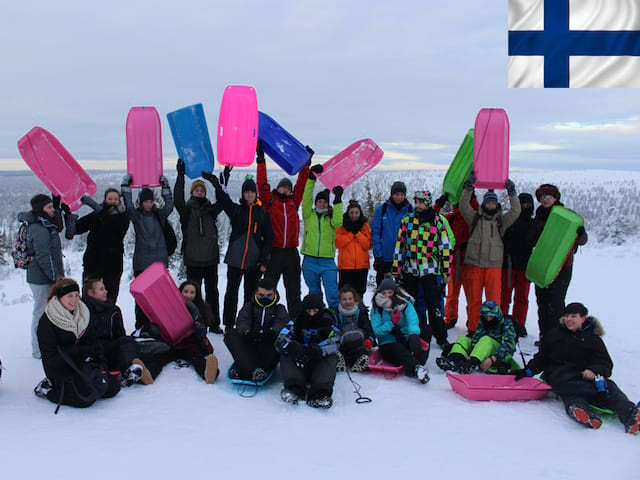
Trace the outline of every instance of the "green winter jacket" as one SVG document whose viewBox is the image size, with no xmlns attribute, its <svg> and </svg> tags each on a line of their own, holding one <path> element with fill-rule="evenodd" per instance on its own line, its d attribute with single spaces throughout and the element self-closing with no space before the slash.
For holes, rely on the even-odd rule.
<svg viewBox="0 0 640 480">
<path fill-rule="evenodd" d="M 304 228 L 304 232 L 301 253 L 309 256 L 334 259 L 335 255 L 335 230 L 342 225 L 343 219 L 343 208 L 342 203 L 337 203 L 333 205 L 333 210 L 323 214 L 318 214 L 313 206 L 313 193 L 316 180 L 309 179 L 306 184 L 302 201 L 302 213 Z"/>
</svg>

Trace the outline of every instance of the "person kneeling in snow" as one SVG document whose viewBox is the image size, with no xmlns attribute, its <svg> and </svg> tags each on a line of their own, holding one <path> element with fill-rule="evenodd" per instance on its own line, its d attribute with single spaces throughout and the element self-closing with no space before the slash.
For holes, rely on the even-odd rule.
<svg viewBox="0 0 640 480">
<path fill-rule="evenodd" d="M 429 352 L 423 349 L 420 337 L 420 331 L 418 315 L 413 305 L 414 299 L 403 289 L 399 287 L 391 275 L 387 274 L 380 283 L 373 299 L 373 305 L 371 317 L 372 328 L 380 346 L 380 351 L 383 359 L 387 362 L 404 365 L 406 376 L 416 376 L 421 383 L 426 384 L 429 380 L 428 370 L 425 366 Z"/>
<path fill-rule="evenodd" d="M 288 321 L 288 314 L 286 308 L 279 303 L 280 298 L 276 290 L 276 285 L 272 278 L 266 277 L 258 281 L 257 288 L 251 300 L 244 305 L 238 315 L 235 328 L 230 329 L 225 333 L 224 340 L 235 362 L 235 366 L 230 373 L 231 378 L 263 382 L 277 365 L 279 361 L 279 354 L 274 347 L 274 343 L 279 333 Z"/>
<path fill-rule="evenodd" d="M 480 307 L 480 320 L 472 337 L 464 336 L 459 337 L 452 347 L 448 355 L 444 355 L 436 359 L 436 363 L 441 369 L 446 371 L 450 370 L 467 374 L 472 372 L 479 367 L 484 372 L 490 373 L 507 374 L 510 369 L 518 369 L 519 365 L 512 358 L 516 345 L 516 334 L 512 319 L 503 315 L 499 306 L 495 301 L 486 301 Z"/>
<path fill-rule="evenodd" d="M 367 308 L 362 304 L 362 300 L 355 288 L 348 284 L 339 289 L 339 298 L 338 311 L 336 315 L 336 326 L 340 331 L 341 340 L 338 355 L 337 371 L 345 371 L 347 367 L 354 372 L 362 372 L 368 368 L 369 354 L 375 340 L 372 329 Z"/>
<path fill-rule="evenodd" d="M 560 396 L 564 403 L 568 415 L 576 421 L 588 427 L 598 429 L 603 421 L 597 417 L 590 405 L 614 410 L 627 432 L 636 436 L 640 430 L 640 409 L 632 403 L 613 381 L 609 378 L 612 372 L 613 364 L 602 338 L 605 332 L 597 318 L 588 315 L 588 309 L 581 303 L 576 302 L 566 305 L 563 316 L 558 326 L 545 332 L 538 351 L 525 368 L 516 372 L 516 380 L 543 372 L 545 381 L 550 384 L 554 392 Z"/>
<path fill-rule="evenodd" d="M 284 382 L 284 387 L 281 392 L 281 397 L 285 402 L 296 404 L 306 396 L 307 405 L 318 408 L 329 408 L 333 405 L 332 394 L 336 374 L 337 354 L 340 338 L 334 326 L 334 319 L 331 310 L 325 308 L 321 297 L 310 293 L 302 301 L 301 312 L 296 319 L 289 322 L 281 331 L 275 343 L 275 347 L 281 354 L 280 367 Z M 311 384 L 308 393 L 306 387 L 307 383 Z"/>
</svg>

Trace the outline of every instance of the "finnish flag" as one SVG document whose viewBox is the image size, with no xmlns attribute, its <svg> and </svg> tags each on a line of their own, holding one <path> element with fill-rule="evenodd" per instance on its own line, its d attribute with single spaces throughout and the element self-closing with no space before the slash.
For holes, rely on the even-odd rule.
<svg viewBox="0 0 640 480">
<path fill-rule="evenodd" d="M 509 87 L 522 88 L 617 88 L 640 87 L 640 0 L 509 0 L 509 29 L 508 40 L 509 62 Z"/>
</svg>

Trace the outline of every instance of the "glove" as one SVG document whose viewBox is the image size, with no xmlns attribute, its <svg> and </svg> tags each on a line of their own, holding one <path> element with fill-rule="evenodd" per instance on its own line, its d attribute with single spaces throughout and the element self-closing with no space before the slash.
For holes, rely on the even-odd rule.
<svg viewBox="0 0 640 480">
<path fill-rule="evenodd" d="M 467 178 L 464 183 L 464 189 L 469 191 L 473 191 L 474 189 L 473 183 L 474 184 L 476 180 L 476 178 L 474 174 L 473 171 L 472 171 Z"/>
<path fill-rule="evenodd" d="M 376 272 L 381 273 L 382 273 L 384 267 L 384 263 L 383 258 L 377 257 L 374 259 L 373 267 Z"/>
<path fill-rule="evenodd" d="M 334 187 L 332 191 L 335 197 L 334 200 L 334 204 L 338 204 L 342 202 L 342 197 L 344 190 L 342 186 L 339 185 Z"/>
<path fill-rule="evenodd" d="M 586 233 L 584 226 L 579 226 L 581 227 L 578 227 L 576 232 L 578 236 L 579 237 L 585 235 Z"/>
<path fill-rule="evenodd" d="M 55 210 L 60 210 L 61 200 L 61 196 L 59 195 L 53 195 L 52 198 L 53 205 Z"/>
<path fill-rule="evenodd" d="M 319 164 L 317 164 L 310 167 L 309 179 L 313 180 L 317 180 L 316 174 L 320 174 L 323 170 L 323 166 Z"/>
<path fill-rule="evenodd" d="M 83 204 L 88 206 L 93 209 L 96 213 L 100 213 L 103 209 L 103 206 L 94 201 L 89 195 L 86 194 L 82 196 L 80 200 Z"/>
<path fill-rule="evenodd" d="M 225 166 L 224 170 L 220 174 L 220 184 L 224 186 L 227 186 L 229 181 L 230 175 L 230 173 L 233 168 L 233 166 Z"/>
<path fill-rule="evenodd" d="M 168 180 L 165 175 L 161 175 L 159 178 L 159 182 L 160 182 L 163 188 L 170 188 L 170 185 Z"/>
<path fill-rule="evenodd" d="M 69 206 L 63 203 L 61 203 L 60 208 L 64 213 L 66 215 L 67 215 L 71 214 L 71 210 Z"/>
<path fill-rule="evenodd" d="M 364 349 L 371 350 L 373 346 L 373 345 L 371 340 L 367 338 L 367 339 L 364 340 L 363 345 L 366 348 Z"/>
<path fill-rule="evenodd" d="M 259 343 L 259 333 L 253 330 L 246 330 L 243 334 L 243 338 L 246 344 L 253 345 Z"/>
<path fill-rule="evenodd" d="M 505 188 L 507 191 L 508 196 L 515 196 L 516 194 L 516 188 L 515 184 L 512 180 L 508 178 L 505 183 Z"/>
<path fill-rule="evenodd" d="M 259 140 L 257 143 L 256 152 L 256 163 L 259 164 L 263 164 L 265 163 L 265 159 L 263 145 L 262 141 Z"/>
<path fill-rule="evenodd" d="M 309 145 L 305 146 L 306 151 L 311 155 L 312 158 L 315 153 L 314 151 Z M 309 161 L 310 163 L 311 159 L 311 157 Z"/>
<path fill-rule="evenodd" d="M 399 326 L 397 325 L 398 324 L 394 325 L 390 333 L 394 336 L 399 339 L 403 339 L 404 338 L 402 334 L 402 332 Z"/>
<path fill-rule="evenodd" d="M 201 175 L 202 177 L 207 180 L 212 184 L 214 188 L 219 189 L 220 187 L 220 183 L 217 177 L 211 173 L 206 172 L 202 170 Z"/>
<path fill-rule="evenodd" d="M 439 208 L 443 208 L 445 204 L 448 200 L 448 193 L 443 193 L 435 202 L 435 203 Z"/>
<path fill-rule="evenodd" d="M 298 368 L 304 368 L 310 359 L 308 349 L 301 344 L 297 342 L 291 342 L 287 348 L 289 355 L 291 355 L 295 363 Z"/>
<path fill-rule="evenodd" d="M 520 369 L 513 372 L 515 376 L 515 380 L 517 381 L 522 379 L 523 378 L 528 377 L 532 377 L 533 376 L 533 372 L 528 368 L 524 368 L 526 369 Z"/>
<path fill-rule="evenodd" d="M 121 182 L 121 186 L 124 187 L 129 187 L 133 180 L 131 175 L 127 173 L 127 174 L 124 175 Z"/>
<path fill-rule="evenodd" d="M 402 314 L 400 310 L 398 309 L 394 309 L 391 313 L 391 320 L 394 325 L 397 326 L 402 316 Z"/>
<path fill-rule="evenodd" d="M 182 159 L 178 158 L 176 166 L 176 170 L 179 176 L 180 175 L 184 175 L 185 173 L 185 163 Z"/>
</svg>

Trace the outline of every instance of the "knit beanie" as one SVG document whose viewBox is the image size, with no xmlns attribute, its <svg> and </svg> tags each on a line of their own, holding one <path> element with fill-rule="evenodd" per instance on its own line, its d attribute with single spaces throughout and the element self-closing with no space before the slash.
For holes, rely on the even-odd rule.
<svg viewBox="0 0 640 480">
<path fill-rule="evenodd" d="M 385 275 L 385 276 L 381 281 L 378 286 L 377 291 L 382 292 L 380 291 L 387 290 L 391 290 L 395 291 L 397 287 L 397 283 L 391 275 Z"/>
<path fill-rule="evenodd" d="M 30 201 L 33 212 L 41 212 L 47 204 L 52 203 L 52 199 L 50 196 L 43 194 L 38 194 L 32 197 Z"/>
<path fill-rule="evenodd" d="M 247 175 L 247 177 L 245 177 L 245 180 L 242 185 L 242 189 L 241 190 L 243 194 L 248 191 L 251 191 L 257 194 L 257 188 L 256 184 L 251 175 Z"/>
<path fill-rule="evenodd" d="M 324 305 L 323 301 L 321 297 L 315 294 L 309 294 L 302 299 L 301 307 L 302 311 L 310 309 L 323 309 Z"/>
<path fill-rule="evenodd" d="M 490 202 L 499 203 L 497 194 L 496 193 L 492 191 L 488 191 L 484 196 L 483 198 L 482 205 L 485 205 Z"/>
<path fill-rule="evenodd" d="M 328 202 L 329 202 L 329 198 L 330 190 L 328 189 L 326 189 L 321 191 L 316 195 L 315 199 L 314 204 L 318 202 L 318 200 L 324 199 L 325 200 Z"/>
<path fill-rule="evenodd" d="M 192 182 L 190 189 L 190 193 L 193 194 L 194 190 L 199 187 L 203 188 L 206 193 L 206 187 L 205 183 L 201 180 L 196 180 Z"/>
<path fill-rule="evenodd" d="M 425 191 L 418 191 L 414 193 L 414 201 L 416 200 L 420 200 L 425 203 L 426 206 L 429 207 L 433 205 L 432 197 L 431 193 L 427 190 L 423 190 Z"/>
<path fill-rule="evenodd" d="M 392 184 L 391 189 L 391 195 L 395 194 L 396 193 L 402 193 L 406 195 L 406 191 L 407 191 L 405 183 L 401 181 L 397 181 Z"/>
<path fill-rule="evenodd" d="M 139 202 L 141 203 L 148 200 L 154 200 L 154 195 L 152 190 L 148 188 L 142 188 L 139 193 Z"/>
<path fill-rule="evenodd" d="M 283 186 L 287 188 L 291 191 L 293 191 L 293 185 L 290 179 L 285 177 L 286 178 L 282 178 L 277 185 L 276 189 L 278 189 Z"/>
</svg>

